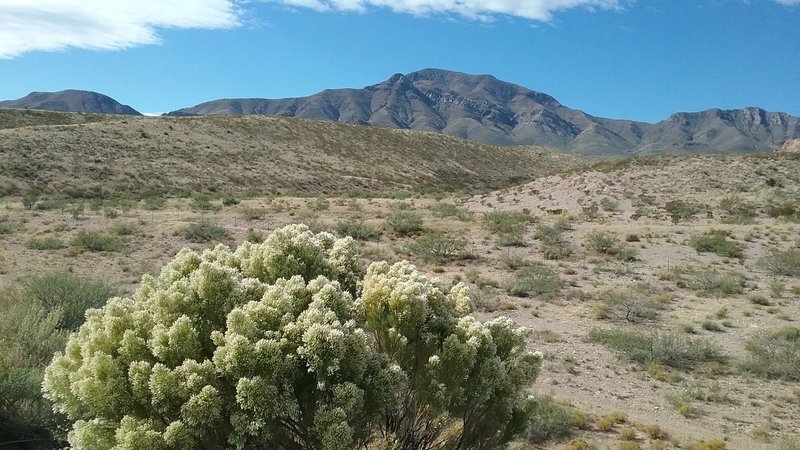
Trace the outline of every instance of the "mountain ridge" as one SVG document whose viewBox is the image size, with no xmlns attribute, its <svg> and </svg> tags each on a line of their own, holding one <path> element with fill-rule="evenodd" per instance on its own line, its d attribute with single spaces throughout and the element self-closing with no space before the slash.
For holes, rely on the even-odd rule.
<svg viewBox="0 0 800 450">
<path fill-rule="evenodd" d="M 70 112 L 129 115 L 139 116 L 143 115 L 131 107 L 120 103 L 111 97 L 92 91 L 70 89 L 54 92 L 39 92 L 35 91 L 21 98 L 13 100 L 0 101 L 0 108 L 28 109 Z"/>
<path fill-rule="evenodd" d="M 252 98 L 214 100 L 167 113 L 171 116 L 259 114 L 307 118 L 388 127 L 433 131 L 492 145 L 539 145 L 579 154 L 624 155 L 667 152 L 684 153 L 704 153 L 721 152 L 736 153 L 774 151 L 787 140 L 800 137 L 800 118 L 784 113 L 776 113 L 753 107 L 734 110 L 711 109 L 698 112 L 680 112 L 654 124 L 632 120 L 601 118 L 563 105 L 550 95 L 500 80 L 491 75 L 472 75 L 438 69 L 424 69 L 408 74 L 394 74 L 385 81 L 359 89 L 328 89 L 306 97 L 275 99 Z"/>
</svg>

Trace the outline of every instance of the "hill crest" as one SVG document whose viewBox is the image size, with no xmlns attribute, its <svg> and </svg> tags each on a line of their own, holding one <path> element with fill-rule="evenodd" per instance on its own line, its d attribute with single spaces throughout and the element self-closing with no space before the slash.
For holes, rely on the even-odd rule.
<svg viewBox="0 0 800 450">
<path fill-rule="evenodd" d="M 56 92 L 32 92 L 26 96 L 15 100 L 0 101 L 0 108 L 28 109 L 71 112 L 129 115 L 142 115 L 138 111 L 127 105 L 123 105 L 111 97 L 92 91 L 70 89 Z"/>
</svg>

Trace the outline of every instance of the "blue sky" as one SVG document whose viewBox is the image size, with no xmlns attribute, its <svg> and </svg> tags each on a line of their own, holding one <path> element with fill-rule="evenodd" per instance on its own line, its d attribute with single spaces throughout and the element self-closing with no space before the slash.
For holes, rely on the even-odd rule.
<svg viewBox="0 0 800 450">
<path fill-rule="evenodd" d="M 432 67 L 472 73 L 485 73 L 552 95 L 563 104 L 599 116 L 656 122 L 674 112 L 752 106 L 800 115 L 800 0 L 222 0 L 1 0 L 0 13 L 0 99 L 18 98 L 32 91 L 51 91 L 72 88 L 99 91 L 144 112 L 164 112 L 223 97 L 303 97 L 327 88 L 361 87 L 382 81 L 392 75 Z"/>
</svg>

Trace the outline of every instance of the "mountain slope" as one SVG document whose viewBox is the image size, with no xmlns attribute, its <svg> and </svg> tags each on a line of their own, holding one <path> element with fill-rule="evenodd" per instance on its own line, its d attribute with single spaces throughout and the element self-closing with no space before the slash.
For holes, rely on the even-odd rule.
<svg viewBox="0 0 800 450">
<path fill-rule="evenodd" d="M 528 180 L 579 164 L 575 158 L 534 147 L 493 147 L 435 133 L 350 125 L 293 118 L 248 116 L 179 118 L 127 117 L 104 122 L 70 125 L 30 126 L 0 130 L 0 194 L 20 194 L 31 190 L 82 197 L 104 196 L 130 193 L 138 195 L 193 192 L 244 193 L 303 192 L 317 195 L 358 191 L 370 195 L 392 195 L 401 191 L 490 189 Z M 17 111 L 21 114 L 35 113 L 31 111 Z"/>
<path fill-rule="evenodd" d="M 174 116 L 259 114 L 311 118 L 346 123 L 356 123 L 395 128 L 406 128 L 438 132 L 493 145 L 527 144 L 545 146 L 583 154 L 610 154 L 617 155 L 659 152 L 736 152 L 773 150 L 786 140 L 800 136 L 800 118 L 781 113 L 771 113 L 755 108 L 728 111 L 714 110 L 697 113 L 680 113 L 656 124 L 596 117 L 562 105 L 549 95 L 499 80 L 490 75 L 472 75 L 435 69 L 424 69 L 407 75 L 395 74 L 384 82 L 361 89 L 326 90 L 308 97 L 271 100 L 258 98 L 216 100 L 169 113 Z"/>
<path fill-rule="evenodd" d="M 71 112 L 130 115 L 142 115 L 128 105 L 123 105 L 112 98 L 95 92 L 78 90 L 65 90 L 56 92 L 33 92 L 26 96 L 16 100 L 0 101 L 0 108 L 9 108 L 43 110 Z"/>
</svg>

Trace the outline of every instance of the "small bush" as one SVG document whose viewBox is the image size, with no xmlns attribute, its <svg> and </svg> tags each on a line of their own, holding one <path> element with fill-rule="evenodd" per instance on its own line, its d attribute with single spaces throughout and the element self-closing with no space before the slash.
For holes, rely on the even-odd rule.
<svg viewBox="0 0 800 450">
<path fill-rule="evenodd" d="M 193 198 L 191 206 L 193 210 L 206 211 L 218 211 L 221 207 L 212 203 L 210 198 L 206 196 L 199 196 L 194 198 Z"/>
<path fill-rule="evenodd" d="M 785 220 L 796 221 L 800 218 L 800 202 L 796 201 L 783 201 L 785 202 L 768 205 L 765 210 L 768 216 Z"/>
<path fill-rule="evenodd" d="M 430 208 L 434 217 L 443 218 L 449 218 L 451 217 L 463 222 L 468 222 L 473 220 L 473 214 L 469 211 L 450 203 L 440 203 L 433 204 Z"/>
<path fill-rule="evenodd" d="M 745 348 L 749 353 L 749 360 L 742 365 L 745 369 L 757 375 L 767 378 L 779 378 L 792 381 L 800 381 L 800 328 L 792 326 L 787 326 L 772 332 L 762 334 L 751 339 L 745 344 Z"/>
<path fill-rule="evenodd" d="M 378 239 L 381 235 L 378 229 L 364 222 L 351 219 L 338 222 L 335 226 L 335 232 L 340 236 L 349 236 L 357 240 L 365 241 Z"/>
<path fill-rule="evenodd" d="M 224 236 L 226 231 L 223 227 L 212 223 L 204 222 L 199 222 L 190 224 L 180 229 L 179 234 L 185 239 L 191 242 L 198 243 L 202 243 L 221 240 Z"/>
<path fill-rule="evenodd" d="M 696 450 L 726 450 L 726 441 L 722 439 L 718 438 L 713 438 L 706 441 L 702 441 L 697 445 Z"/>
<path fill-rule="evenodd" d="M 702 328 L 707 331 L 718 332 L 722 332 L 723 328 L 716 322 L 712 320 L 704 320 L 702 324 Z"/>
<path fill-rule="evenodd" d="M 263 242 L 265 237 L 263 232 L 250 228 L 246 232 L 244 238 L 246 242 L 258 243 Z"/>
<path fill-rule="evenodd" d="M 7 234 L 11 234 L 12 230 L 11 224 L 4 219 L 0 217 L 0 235 Z"/>
<path fill-rule="evenodd" d="M 413 211 L 405 209 L 395 209 L 385 220 L 385 225 L 396 234 L 403 236 L 409 236 L 421 232 L 423 229 L 423 219 L 419 214 Z"/>
<path fill-rule="evenodd" d="M 494 212 L 488 212 L 484 214 L 484 221 L 487 228 L 492 233 L 497 234 L 524 233 L 530 224 L 534 222 L 535 218 L 527 211 L 498 211 Z"/>
<path fill-rule="evenodd" d="M 593 232 L 587 236 L 587 243 L 590 249 L 598 253 L 607 254 L 612 255 L 616 253 L 621 244 L 620 240 L 617 237 L 607 233 L 597 232 Z"/>
<path fill-rule="evenodd" d="M 466 240 L 443 233 L 437 232 L 431 232 L 423 235 L 415 239 L 408 247 L 409 251 L 415 256 L 427 262 L 446 262 L 465 257 L 464 250 L 467 244 Z"/>
<path fill-rule="evenodd" d="M 728 240 L 728 233 L 717 230 L 712 230 L 711 232 L 693 237 L 689 244 L 699 253 L 709 252 L 714 253 L 720 256 L 741 259 L 744 255 L 743 253 L 744 249 L 741 244 Z"/>
<path fill-rule="evenodd" d="M 593 329 L 589 335 L 590 340 L 603 344 L 615 350 L 626 358 L 639 364 L 643 367 L 656 363 L 682 370 L 691 370 L 704 363 L 725 363 L 726 359 L 721 350 L 709 340 L 701 338 L 689 338 L 682 335 L 666 332 L 642 332 L 638 331 Z"/>
<path fill-rule="evenodd" d="M 791 435 L 787 434 L 782 437 L 773 450 L 800 450 L 800 436 L 796 435 Z"/>
<path fill-rule="evenodd" d="M 601 318 L 607 318 L 623 320 L 630 322 L 638 322 L 644 320 L 653 320 L 657 319 L 661 309 L 663 309 L 662 305 L 654 299 L 654 293 L 651 286 L 644 283 L 640 283 L 629 288 L 617 290 L 608 290 L 601 293 L 599 298 L 603 305 Z"/>
<path fill-rule="evenodd" d="M 754 222 L 754 219 L 757 215 L 757 211 L 755 205 L 740 197 L 736 196 L 729 196 L 721 199 L 719 206 L 724 213 L 723 220 L 722 218 L 723 223 L 736 224 L 749 224 Z"/>
<path fill-rule="evenodd" d="M 624 261 L 636 261 L 636 251 L 631 247 L 625 246 L 618 237 L 608 233 L 598 232 L 594 232 L 587 235 L 587 244 L 590 249 L 598 253 L 613 256 Z"/>
<path fill-rule="evenodd" d="M 773 252 L 773 253 L 763 258 L 762 263 L 770 273 L 776 276 L 800 277 L 800 249 L 789 249 L 789 250 Z"/>
<path fill-rule="evenodd" d="M 630 427 L 625 427 L 620 430 L 620 436 L 622 440 L 627 441 L 635 441 L 636 439 L 636 430 Z"/>
<path fill-rule="evenodd" d="M 517 270 L 523 267 L 529 266 L 531 262 L 523 256 L 519 254 L 506 252 L 502 254 L 498 258 L 502 265 L 507 268 L 511 270 Z"/>
<path fill-rule="evenodd" d="M 609 212 L 614 212 L 618 211 L 618 204 L 615 200 L 605 197 L 600 200 L 599 205 L 604 211 Z"/>
<path fill-rule="evenodd" d="M 119 223 L 115 224 L 111 227 L 109 231 L 113 234 L 120 236 L 127 236 L 132 235 L 138 230 L 138 226 L 136 223 L 129 222 L 125 223 Z"/>
<path fill-rule="evenodd" d="M 535 396 L 532 408 L 530 426 L 526 437 L 529 442 L 536 444 L 551 440 L 564 438 L 572 433 L 572 428 L 573 408 L 558 402 L 551 396 Z"/>
<path fill-rule="evenodd" d="M 82 250 L 93 252 L 115 252 L 121 250 L 124 243 L 118 236 L 95 231 L 91 231 L 81 230 L 73 240 L 72 245 Z"/>
<path fill-rule="evenodd" d="M 141 209 L 148 210 L 159 210 L 163 208 L 166 204 L 166 198 L 159 196 L 147 196 L 142 199 L 143 204 Z"/>
<path fill-rule="evenodd" d="M 681 200 L 671 200 L 664 205 L 664 209 L 669 215 L 674 223 L 685 221 L 692 219 L 698 214 L 705 210 L 705 206 L 696 203 L 688 202 Z"/>
<path fill-rule="evenodd" d="M 58 237 L 54 236 L 46 236 L 48 237 L 37 238 L 33 238 L 29 239 L 26 243 L 26 247 L 33 250 L 56 250 L 65 248 L 66 246 Z"/>
<path fill-rule="evenodd" d="M 565 240 L 562 236 L 564 229 L 557 224 L 553 225 L 546 225 L 542 224 L 537 226 L 533 237 L 541 242 L 541 249 L 545 259 L 556 260 L 567 258 L 574 252 L 574 246 L 569 241 Z"/>
<path fill-rule="evenodd" d="M 327 211 L 330 207 L 330 203 L 327 198 L 323 197 L 318 197 L 312 202 L 310 206 L 312 210 L 317 211 Z"/>
<path fill-rule="evenodd" d="M 591 447 L 587 441 L 583 438 L 574 438 L 565 444 L 564 450 L 589 450 Z"/>
<path fill-rule="evenodd" d="M 506 291 L 513 296 L 522 297 L 535 297 L 550 298 L 559 292 L 562 286 L 562 281 L 559 275 L 555 271 L 544 265 L 534 265 L 516 271 L 506 282 L 505 287 Z"/>
<path fill-rule="evenodd" d="M 666 434 L 658 424 L 650 424 L 645 426 L 645 431 L 651 439 L 660 439 L 665 438 Z"/>
<path fill-rule="evenodd" d="M 24 287 L 23 294 L 25 299 L 50 311 L 58 310 L 60 317 L 58 327 L 62 329 L 75 330 L 84 320 L 84 313 L 87 309 L 100 307 L 111 297 L 118 294 L 118 291 L 100 282 L 82 279 L 70 273 L 52 273 L 34 277 L 27 281 Z"/>
<path fill-rule="evenodd" d="M 252 221 L 257 220 L 263 219 L 266 215 L 267 211 L 263 208 L 244 207 L 239 210 L 240 214 L 244 220 Z"/>
<path fill-rule="evenodd" d="M 715 269 L 701 269 L 684 266 L 676 266 L 671 271 L 669 275 L 669 279 L 675 282 L 677 286 L 683 288 L 687 287 L 696 291 L 700 295 L 722 297 L 737 295 L 743 292 L 745 284 L 745 280 L 743 276 L 737 273 L 731 272 L 720 272 Z"/>
<path fill-rule="evenodd" d="M 222 202 L 223 206 L 229 206 L 227 207 L 238 205 L 240 202 L 240 200 L 232 196 L 227 196 L 222 199 Z"/>
</svg>

